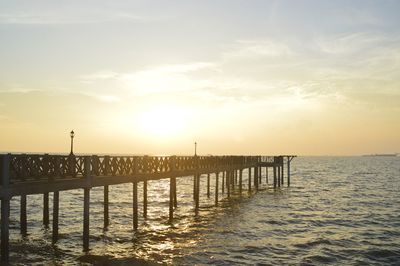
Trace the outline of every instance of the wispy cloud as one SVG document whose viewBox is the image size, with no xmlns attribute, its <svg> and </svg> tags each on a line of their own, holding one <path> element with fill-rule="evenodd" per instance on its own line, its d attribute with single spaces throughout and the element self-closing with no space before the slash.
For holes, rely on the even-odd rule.
<svg viewBox="0 0 400 266">
<path fill-rule="evenodd" d="M 287 44 L 281 42 L 270 40 L 238 40 L 232 45 L 228 49 L 224 54 L 224 56 L 229 58 L 236 57 L 242 58 L 257 57 L 273 57 L 289 55 L 294 54 Z"/>
<path fill-rule="evenodd" d="M 88 84 L 104 84 L 106 83 L 115 88 L 123 89 L 123 93 L 142 95 L 147 95 L 157 93 L 170 93 L 180 91 L 188 91 L 208 85 L 206 80 L 201 81 L 193 79 L 190 75 L 195 72 L 215 67 L 213 63 L 201 62 L 194 62 L 196 63 L 167 65 L 150 68 L 146 68 L 142 70 L 131 72 L 102 71 L 80 77 L 82 82 Z"/>
<path fill-rule="evenodd" d="M 112 12 L 90 13 L 92 12 L 84 13 L 79 13 L 57 12 L 51 11 L 53 12 L 26 12 L 4 13 L 0 13 L 0 24 L 17 25 L 45 25 L 68 24 L 90 24 L 112 22 L 143 22 L 156 20 L 156 18 L 146 17 L 132 14 L 128 13 L 118 12 L 114 13 Z"/>
<path fill-rule="evenodd" d="M 341 8 L 341 9 L 334 12 L 334 16 L 339 19 L 337 19 L 338 23 L 342 23 L 347 25 L 350 26 L 380 26 L 384 25 L 384 21 L 380 18 L 368 10 L 357 8 Z"/>
<path fill-rule="evenodd" d="M 0 84 L 0 93 L 24 93 L 37 92 L 42 91 L 39 89 L 26 87 L 20 84 Z"/>
<path fill-rule="evenodd" d="M 316 41 L 317 46 L 322 52 L 330 54 L 346 54 L 364 51 L 368 48 L 372 48 L 380 44 L 386 40 L 382 36 L 378 36 L 367 32 L 360 32 L 358 33 L 344 34 L 337 36 L 325 36 L 317 38 Z"/>
</svg>

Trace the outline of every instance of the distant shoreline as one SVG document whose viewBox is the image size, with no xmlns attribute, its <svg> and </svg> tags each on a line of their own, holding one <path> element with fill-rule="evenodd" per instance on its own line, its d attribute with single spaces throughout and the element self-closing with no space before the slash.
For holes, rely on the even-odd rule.
<svg viewBox="0 0 400 266">
<path fill-rule="evenodd" d="M 363 155 L 361 156 L 370 157 L 395 157 L 399 154 L 396 153 L 392 153 L 394 154 L 375 154 Z"/>
</svg>

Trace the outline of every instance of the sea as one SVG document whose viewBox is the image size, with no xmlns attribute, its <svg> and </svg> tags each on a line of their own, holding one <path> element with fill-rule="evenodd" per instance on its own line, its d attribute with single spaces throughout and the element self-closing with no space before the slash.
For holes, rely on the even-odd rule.
<svg viewBox="0 0 400 266">
<path fill-rule="evenodd" d="M 132 222 L 132 184 L 110 186 L 110 224 L 107 229 L 103 229 L 103 187 L 91 189 L 90 222 L 90 252 L 82 251 L 83 209 L 83 190 L 60 191 L 59 241 L 53 246 L 51 242 L 51 228 L 44 227 L 42 221 L 43 195 L 28 195 L 28 235 L 22 236 L 19 229 L 19 197 L 14 197 L 11 202 L 10 223 L 10 265 L 400 265 L 400 157 L 371 156 L 367 157 L 298 157 L 293 160 L 291 166 L 291 186 L 276 189 L 271 188 L 271 171 L 268 185 L 264 172 L 260 191 L 247 191 L 247 171 L 243 172 L 244 184 L 242 196 L 236 188 L 229 201 L 226 194 L 221 194 L 219 207 L 214 207 L 214 175 L 211 175 L 211 198 L 207 197 L 205 174 L 201 180 L 200 210 L 196 213 L 194 207 L 192 177 L 177 178 L 178 205 L 172 225 L 168 223 L 169 180 L 152 181 L 148 183 L 148 219 L 139 216 L 139 229 L 134 232 Z M 139 199 L 143 198 L 141 183 L 139 189 Z M 52 193 L 50 193 L 50 220 L 52 205 Z M 139 200 L 139 213 L 142 213 L 142 200 Z"/>
</svg>

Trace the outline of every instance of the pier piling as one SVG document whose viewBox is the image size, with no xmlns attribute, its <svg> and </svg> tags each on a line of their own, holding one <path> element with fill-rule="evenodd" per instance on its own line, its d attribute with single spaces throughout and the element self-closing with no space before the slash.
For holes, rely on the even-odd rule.
<svg viewBox="0 0 400 266">
<path fill-rule="evenodd" d="M 147 180 L 143 181 L 143 216 L 146 220 L 147 216 L 147 204 L 148 206 L 147 197 L 147 181 L 145 181 Z"/>
<path fill-rule="evenodd" d="M 83 220 L 83 249 L 84 251 L 88 251 L 89 249 L 89 228 L 90 210 L 89 212 L 90 204 L 90 190 L 89 188 L 85 188 L 84 191 L 84 201 Z"/>
<path fill-rule="evenodd" d="M 49 193 L 47 192 L 43 194 L 43 225 L 46 227 L 50 226 L 49 225 Z"/>
<path fill-rule="evenodd" d="M 242 194 L 242 176 L 243 172 L 242 174 L 243 170 L 241 168 L 239 171 L 239 192 L 241 196 Z"/>
<path fill-rule="evenodd" d="M 59 207 L 59 191 L 55 191 L 53 194 L 53 211 L 52 230 L 52 243 L 55 244 L 58 240 L 58 231 Z"/>
<path fill-rule="evenodd" d="M 1 199 L 1 263 L 7 264 L 9 260 L 9 223 L 10 201 L 10 197 L 8 194 L 9 185 L 10 181 L 9 177 L 9 173 L 10 155 L 9 154 L 5 155 L 2 155 L 0 158 L 1 159 L 0 164 L 1 167 L 0 178 L 3 193 L 7 193 Z"/>
<path fill-rule="evenodd" d="M 224 194 L 225 180 L 225 171 L 222 171 L 222 182 L 221 186 L 222 190 L 222 194 Z"/>
<path fill-rule="evenodd" d="M 107 228 L 109 224 L 109 186 L 107 185 L 105 186 L 104 187 L 104 201 L 103 205 L 104 209 L 103 208 L 104 216 L 104 228 Z"/>
<path fill-rule="evenodd" d="M 251 167 L 249 167 L 248 170 L 248 192 L 251 193 L 251 178 L 252 180 L 251 173 Z"/>
<path fill-rule="evenodd" d="M 173 196 L 174 208 L 177 208 L 177 184 L 176 179 L 177 178 L 173 177 Z"/>
<path fill-rule="evenodd" d="M 138 229 L 138 183 L 139 182 L 135 181 L 133 183 L 133 229 L 136 230 Z"/>
<path fill-rule="evenodd" d="M 27 233 L 27 196 L 25 195 L 21 195 L 20 200 L 20 231 L 23 236 L 25 236 Z"/>
<path fill-rule="evenodd" d="M 218 193 L 219 187 L 218 189 L 219 183 L 219 172 L 216 172 L 215 175 L 215 206 L 218 206 Z"/>
<path fill-rule="evenodd" d="M 207 176 L 207 197 L 210 198 L 210 173 L 208 173 Z"/>
</svg>

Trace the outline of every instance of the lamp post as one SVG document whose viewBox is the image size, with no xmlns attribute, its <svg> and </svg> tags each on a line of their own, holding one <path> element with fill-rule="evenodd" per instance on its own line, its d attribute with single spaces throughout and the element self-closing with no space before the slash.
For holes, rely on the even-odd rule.
<svg viewBox="0 0 400 266">
<path fill-rule="evenodd" d="M 70 155 L 73 155 L 73 142 L 74 136 L 75 134 L 73 130 L 70 132 L 71 144 L 71 148 Z"/>
<path fill-rule="evenodd" d="M 193 143 L 195 144 L 195 156 L 197 156 L 197 142 Z"/>
</svg>

